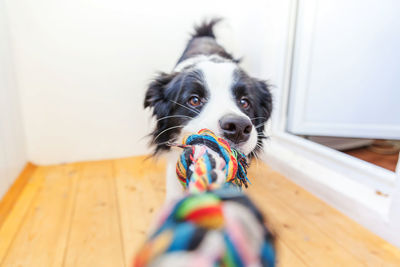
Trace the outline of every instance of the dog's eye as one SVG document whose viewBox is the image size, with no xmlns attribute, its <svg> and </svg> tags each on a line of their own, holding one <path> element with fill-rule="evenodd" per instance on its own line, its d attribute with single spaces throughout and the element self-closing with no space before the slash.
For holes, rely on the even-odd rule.
<svg viewBox="0 0 400 267">
<path fill-rule="evenodd" d="M 192 96 L 188 101 L 188 102 L 191 106 L 196 107 L 200 106 L 202 103 L 201 99 L 197 96 Z"/>
<path fill-rule="evenodd" d="M 250 103 L 248 99 L 244 97 L 242 97 L 239 101 L 240 106 L 244 109 L 247 109 L 250 105 Z"/>
</svg>

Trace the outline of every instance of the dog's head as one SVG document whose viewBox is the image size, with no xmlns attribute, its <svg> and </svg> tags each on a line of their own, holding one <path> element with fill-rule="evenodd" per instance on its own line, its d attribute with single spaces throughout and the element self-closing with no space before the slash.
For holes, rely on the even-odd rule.
<svg viewBox="0 0 400 267">
<path fill-rule="evenodd" d="M 156 119 L 156 126 L 152 134 L 152 142 L 156 147 L 155 153 L 169 149 L 168 143 L 182 140 L 183 135 L 195 133 L 201 129 L 208 128 L 220 136 L 224 137 L 238 150 L 247 155 L 261 147 L 264 136 L 264 125 L 270 116 L 272 107 L 271 95 L 267 83 L 251 77 L 239 67 L 236 61 L 230 57 L 223 57 L 217 54 L 200 54 L 181 60 L 172 73 L 160 73 L 149 86 L 144 101 L 144 108 L 153 107 L 153 114 Z"/>
</svg>

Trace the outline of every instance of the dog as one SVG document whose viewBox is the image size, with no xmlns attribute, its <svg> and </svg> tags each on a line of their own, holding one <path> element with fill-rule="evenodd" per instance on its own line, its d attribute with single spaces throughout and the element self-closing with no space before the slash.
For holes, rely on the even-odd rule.
<svg viewBox="0 0 400 267">
<path fill-rule="evenodd" d="M 149 85 L 144 100 L 144 108 L 151 108 L 156 121 L 155 129 L 150 135 L 152 140 L 151 144 L 155 146 L 154 155 L 164 152 L 168 154 L 166 186 L 166 201 L 179 198 L 183 194 L 183 190 L 176 177 L 175 167 L 180 152 L 171 148 L 170 144 L 177 141 L 181 141 L 184 135 L 195 133 L 204 128 L 208 128 L 218 135 L 227 139 L 231 146 L 247 155 L 253 155 L 262 148 L 262 140 L 266 138 L 264 134 L 264 126 L 271 114 L 272 108 L 272 99 L 268 83 L 250 76 L 239 66 L 240 62 L 218 44 L 213 28 L 221 19 L 214 19 L 202 23 L 194 28 L 194 32 L 185 49 L 171 73 L 159 73 Z"/>
</svg>

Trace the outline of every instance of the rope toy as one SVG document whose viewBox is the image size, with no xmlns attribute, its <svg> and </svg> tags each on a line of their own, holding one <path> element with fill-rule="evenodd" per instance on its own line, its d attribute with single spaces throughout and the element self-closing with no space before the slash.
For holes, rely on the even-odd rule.
<svg viewBox="0 0 400 267">
<path fill-rule="evenodd" d="M 185 138 L 182 145 L 174 145 L 184 148 L 176 168 L 179 181 L 186 190 L 186 195 L 179 200 L 164 207 L 156 222 L 154 230 L 135 258 L 134 267 L 148 266 L 173 267 L 255 266 L 275 266 L 275 257 L 274 238 L 265 226 L 263 216 L 249 198 L 242 193 L 240 187 L 248 185 L 246 157 L 238 151 L 230 147 L 227 141 L 215 135 L 207 129 L 202 129 L 199 133 Z"/>
<path fill-rule="evenodd" d="M 192 193 L 215 189 L 221 186 L 234 185 L 240 188 L 244 185 L 247 189 L 249 181 L 246 170 L 248 166 L 246 156 L 235 149 L 230 147 L 229 143 L 224 139 L 215 135 L 213 132 L 207 129 L 202 129 L 196 134 L 184 138 L 182 145 L 176 145 L 184 149 L 177 163 L 176 170 L 178 179 L 183 187 Z"/>
</svg>

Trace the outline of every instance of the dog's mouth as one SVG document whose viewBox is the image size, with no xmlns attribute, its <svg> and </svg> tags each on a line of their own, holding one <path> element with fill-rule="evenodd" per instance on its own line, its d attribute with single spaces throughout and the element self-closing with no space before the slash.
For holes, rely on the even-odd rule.
<svg viewBox="0 0 400 267">
<path fill-rule="evenodd" d="M 238 151 L 242 153 L 244 153 L 244 151 L 242 151 L 241 145 L 245 144 L 245 142 L 237 143 L 234 142 L 229 139 L 225 138 L 223 138 L 227 141 L 231 148 L 233 148 Z"/>
<path fill-rule="evenodd" d="M 232 148 L 245 155 L 246 155 L 250 152 L 246 151 L 246 146 L 248 143 L 248 141 L 238 142 L 236 142 L 228 138 L 223 136 L 224 135 L 218 135 L 222 138 L 227 141 L 231 148 Z"/>
</svg>

